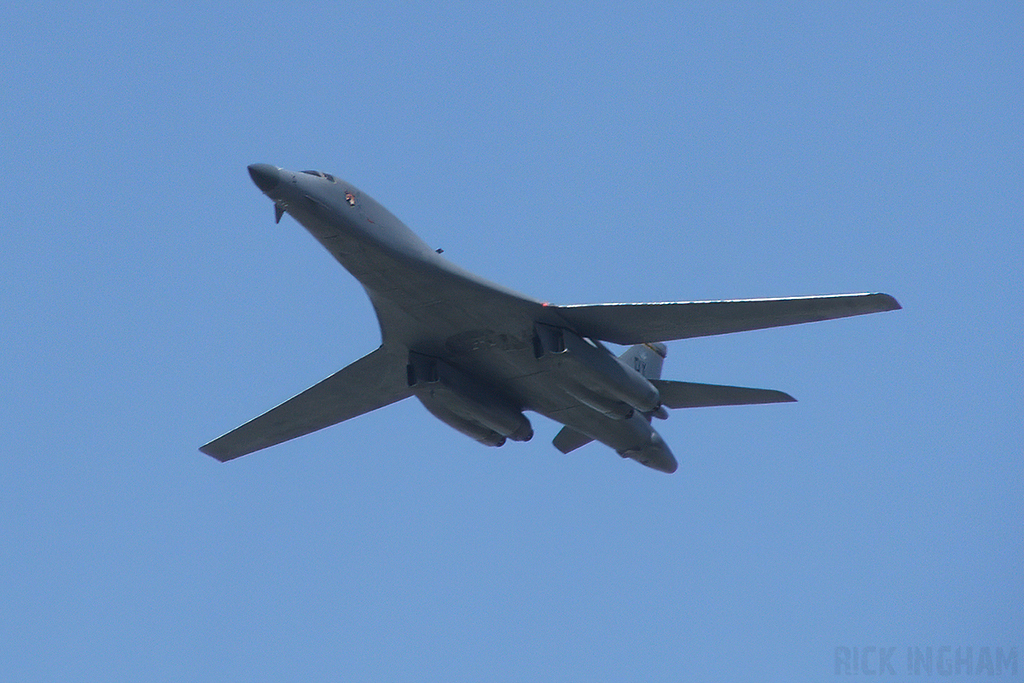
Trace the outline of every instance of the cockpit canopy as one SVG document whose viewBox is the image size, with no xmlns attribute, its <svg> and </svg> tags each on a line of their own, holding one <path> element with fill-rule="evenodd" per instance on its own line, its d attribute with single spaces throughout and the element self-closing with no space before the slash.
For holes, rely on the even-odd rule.
<svg viewBox="0 0 1024 683">
<path fill-rule="evenodd" d="M 318 171 L 314 170 L 304 170 L 303 173 L 311 175 L 318 177 L 324 178 L 331 182 L 336 182 L 336 179 L 332 175 Z"/>
</svg>

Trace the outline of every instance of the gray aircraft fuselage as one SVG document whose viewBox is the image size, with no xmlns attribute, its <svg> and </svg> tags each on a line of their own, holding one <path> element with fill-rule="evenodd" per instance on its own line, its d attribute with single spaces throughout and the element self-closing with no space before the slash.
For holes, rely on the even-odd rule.
<svg viewBox="0 0 1024 683">
<path fill-rule="evenodd" d="M 267 414 L 204 446 L 202 450 L 224 461 L 414 395 L 438 418 L 487 445 L 502 445 L 506 438 L 525 441 L 534 434 L 523 412 L 532 411 L 563 424 L 574 445 L 559 448 L 566 451 L 593 439 L 656 470 L 672 473 L 678 468 L 675 457 L 651 424 L 651 416 L 664 417 L 666 407 L 774 402 L 793 399 L 780 392 L 750 400 L 707 398 L 705 386 L 648 379 L 607 350 L 601 342 L 648 344 L 665 340 L 812 321 L 898 308 L 894 299 L 880 294 L 716 302 L 574 306 L 553 306 L 485 280 L 448 261 L 375 200 L 343 180 L 318 172 L 295 172 L 260 163 L 248 167 L 254 182 L 274 203 L 278 220 L 286 212 L 306 228 L 365 289 L 379 318 L 382 340 L 380 349 Z M 321 413 L 306 420 L 304 413 Z M 365 390 L 365 399 L 352 396 Z"/>
</svg>

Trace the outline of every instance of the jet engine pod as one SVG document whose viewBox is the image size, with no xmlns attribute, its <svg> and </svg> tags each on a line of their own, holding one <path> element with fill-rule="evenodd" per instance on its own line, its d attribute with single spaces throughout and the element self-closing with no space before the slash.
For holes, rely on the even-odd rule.
<svg viewBox="0 0 1024 683">
<path fill-rule="evenodd" d="M 623 458 L 630 458 L 652 469 L 671 474 L 677 470 L 678 464 L 674 456 L 660 435 L 656 431 L 651 430 L 650 440 L 645 444 L 637 448 L 630 449 L 619 453 Z"/>
<path fill-rule="evenodd" d="M 437 401 L 432 392 L 426 392 L 426 396 L 417 391 L 417 396 L 430 413 L 443 422 L 462 433 L 487 446 L 496 447 L 504 446 L 506 437 L 476 422 L 463 418 L 445 407 L 442 401 Z"/>
<path fill-rule="evenodd" d="M 584 405 L 606 416 L 616 420 L 626 420 L 634 415 L 635 409 L 628 404 L 621 401 L 608 398 L 576 383 L 570 383 L 563 387 L 568 394 Z"/>
<path fill-rule="evenodd" d="M 533 435 L 532 426 L 521 410 L 504 397 L 496 393 L 481 381 L 441 360 L 410 351 L 407 375 L 409 385 L 423 405 L 436 417 L 456 429 L 487 445 L 501 446 L 507 438 L 517 441 L 529 441 Z"/>
<path fill-rule="evenodd" d="M 540 361 L 547 358 L 564 371 L 569 381 L 604 399 L 603 403 L 612 410 L 598 409 L 604 413 L 614 417 L 614 413 L 621 413 L 620 419 L 629 415 L 616 404 L 623 403 L 643 413 L 656 411 L 660 404 L 660 395 L 657 388 L 638 372 L 617 358 L 600 343 L 582 337 L 569 330 L 538 323 L 535 327 L 535 354 Z M 591 398 L 587 400 L 579 399 L 588 406 L 595 401 Z"/>
</svg>

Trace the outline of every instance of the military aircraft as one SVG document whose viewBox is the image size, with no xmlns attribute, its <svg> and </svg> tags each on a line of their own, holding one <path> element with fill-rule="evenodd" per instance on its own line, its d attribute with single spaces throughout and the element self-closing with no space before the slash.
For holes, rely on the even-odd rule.
<svg viewBox="0 0 1024 683">
<path fill-rule="evenodd" d="M 201 451 L 223 462 L 288 441 L 415 395 L 435 417 L 487 446 L 501 446 L 508 440 L 529 441 L 535 433 L 524 411 L 536 412 L 564 425 L 552 444 L 565 454 L 596 439 L 622 456 L 669 474 L 677 470 L 677 461 L 651 422 L 668 417 L 667 409 L 786 402 L 795 400 L 781 391 L 661 380 L 666 341 L 781 326 L 900 309 L 894 297 L 879 293 L 740 300 L 580 305 L 553 305 L 523 295 L 474 275 L 447 260 L 371 197 L 336 176 L 316 171 L 296 172 L 266 164 L 253 164 L 247 168 L 256 186 L 274 202 L 276 223 L 287 212 L 311 233 L 365 288 L 379 321 L 383 343 L 377 349 L 273 409 L 201 447 Z M 616 357 L 602 342 L 631 346 L 622 356 Z"/>
</svg>

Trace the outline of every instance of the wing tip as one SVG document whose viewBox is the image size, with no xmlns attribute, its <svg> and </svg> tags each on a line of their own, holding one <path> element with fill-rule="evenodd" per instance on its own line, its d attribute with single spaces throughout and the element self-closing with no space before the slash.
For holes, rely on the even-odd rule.
<svg viewBox="0 0 1024 683">
<path fill-rule="evenodd" d="M 879 293 L 875 295 L 878 299 L 880 303 L 879 311 L 901 310 L 902 306 L 893 296 L 883 293 Z"/>
<path fill-rule="evenodd" d="M 795 403 L 798 399 L 787 393 L 782 391 L 769 389 L 759 390 L 763 392 L 756 403 L 753 402 L 746 405 L 758 405 L 786 403 Z"/>
<path fill-rule="evenodd" d="M 213 445 L 217 442 L 211 442 L 198 448 L 200 452 L 218 461 L 223 463 L 238 457 L 238 455 L 231 454 L 220 451 Z"/>
</svg>

